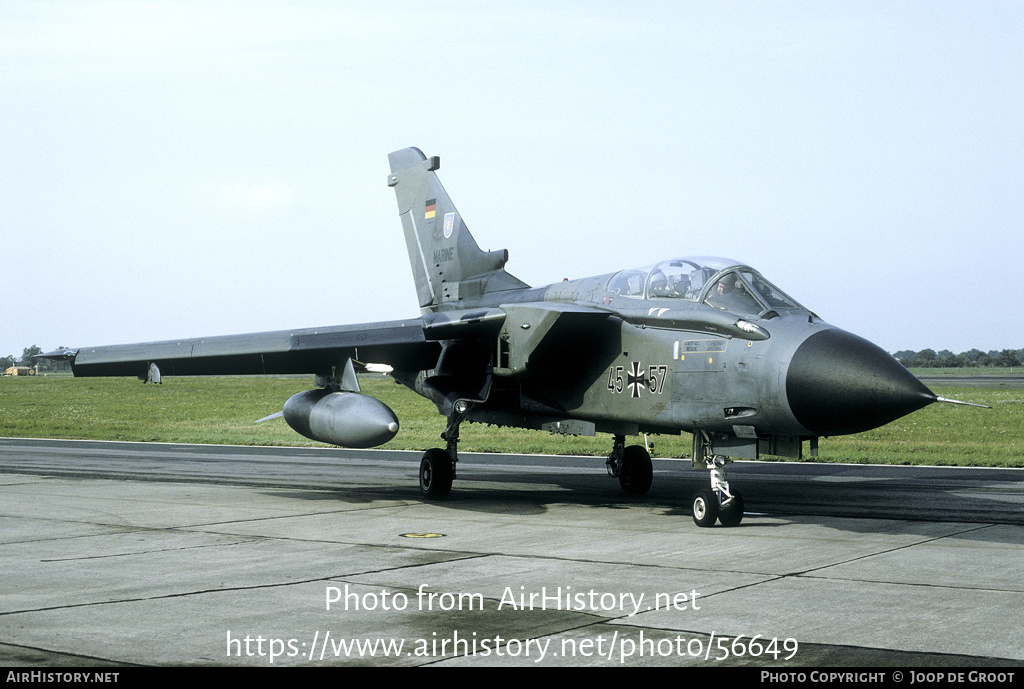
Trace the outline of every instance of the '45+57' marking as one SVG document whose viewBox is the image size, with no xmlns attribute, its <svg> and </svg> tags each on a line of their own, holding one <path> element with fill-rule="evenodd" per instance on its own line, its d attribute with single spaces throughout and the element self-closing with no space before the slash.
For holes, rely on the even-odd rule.
<svg viewBox="0 0 1024 689">
<path fill-rule="evenodd" d="M 645 372 L 640 362 L 633 361 L 628 371 L 624 366 L 610 366 L 607 388 L 614 395 L 628 390 L 632 398 L 640 398 L 642 390 L 646 390 L 653 394 L 663 394 L 668 369 L 667 365 L 650 365 Z"/>
</svg>

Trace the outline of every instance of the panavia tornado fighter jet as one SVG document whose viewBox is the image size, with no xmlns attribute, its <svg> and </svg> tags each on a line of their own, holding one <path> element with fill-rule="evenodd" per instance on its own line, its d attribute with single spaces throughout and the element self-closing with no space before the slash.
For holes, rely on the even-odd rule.
<svg viewBox="0 0 1024 689">
<path fill-rule="evenodd" d="M 731 458 L 756 459 L 765 454 L 799 459 L 807 448 L 816 456 L 819 437 L 858 433 L 877 427 L 936 402 L 956 402 L 936 396 L 892 357 L 871 342 L 824 322 L 750 266 L 729 259 L 698 256 L 671 258 L 653 265 L 532 288 L 505 271 L 508 251 L 482 251 L 436 176 L 440 159 L 411 147 L 391 153 L 388 185 L 395 191 L 422 316 L 408 320 L 149 343 L 61 350 L 47 356 L 70 360 L 75 376 L 135 376 L 158 381 L 160 375 L 314 374 L 316 388 L 291 397 L 280 413 L 292 428 L 308 438 L 345 447 L 366 448 L 386 443 L 399 431 L 398 418 L 384 403 L 360 393 L 356 372 L 386 365 L 395 379 L 432 402 L 447 422 L 441 437 L 446 446 L 426 450 L 419 471 L 420 490 L 428 498 L 446 498 L 455 479 L 460 425 L 475 422 L 577 435 L 611 434 L 607 471 L 628 494 L 645 494 L 652 482 L 652 458 L 642 445 L 626 445 L 626 438 L 640 433 L 693 435 L 692 465 L 710 470 L 711 484 L 693 497 L 693 519 L 701 526 L 738 524 L 743 516 L 743 497 L 726 482 L 725 469 Z"/>
</svg>

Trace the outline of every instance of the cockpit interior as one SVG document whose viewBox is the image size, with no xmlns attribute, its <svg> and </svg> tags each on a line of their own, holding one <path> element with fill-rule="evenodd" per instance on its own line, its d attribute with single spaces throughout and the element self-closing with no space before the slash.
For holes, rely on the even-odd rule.
<svg viewBox="0 0 1024 689">
<path fill-rule="evenodd" d="M 627 297 L 642 299 L 678 299 L 705 304 L 737 314 L 756 315 L 772 310 L 804 308 L 753 269 L 730 259 L 709 257 L 692 257 L 667 260 L 647 267 L 620 271 L 611 277 L 607 287 L 608 291 Z"/>
</svg>

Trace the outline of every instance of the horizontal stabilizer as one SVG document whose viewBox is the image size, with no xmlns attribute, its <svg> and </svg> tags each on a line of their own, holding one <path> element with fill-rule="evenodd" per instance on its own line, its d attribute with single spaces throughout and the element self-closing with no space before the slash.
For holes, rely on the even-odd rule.
<svg viewBox="0 0 1024 689">
<path fill-rule="evenodd" d="M 63 348 L 55 351 L 35 355 L 36 358 L 42 358 L 52 360 L 65 361 L 69 361 L 74 359 L 78 352 L 78 350 Z"/>
</svg>

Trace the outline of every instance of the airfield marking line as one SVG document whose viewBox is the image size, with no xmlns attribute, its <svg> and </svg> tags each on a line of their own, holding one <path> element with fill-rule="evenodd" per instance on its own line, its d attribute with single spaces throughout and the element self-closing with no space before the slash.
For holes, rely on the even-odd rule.
<svg viewBox="0 0 1024 689">
<path fill-rule="evenodd" d="M 857 556 L 846 560 L 816 567 L 800 572 L 786 573 L 783 577 L 796 576 L 794 577 L 808 576 L 813 572 L 838 566 L 881 555 L 888 554 L 938 541 L 984 529 L 992 528 L 999 525 L 992 523 L 981 523 L 971 527 L 956 532 L 937 536 L 927 537 L 915 542 L 889 547 L 875 552 Z"/>
<path fill-rule="evenodd" d="M 704 594 L 705 598 L 709 599 L 719 595 L 728 594 L 745 589 L 789 579 L 812 579 L 826 581 L 840 581 L 845 579 L 832 577 L 816 576 L 811 573 L 847 564 L 868 558 L 887 554 L 941 540 L 951 537 L 999 526 L 998 524 L 981 524 L 971 528 L 967 528 L 957 532 L 939 536 L 926 538 L 917 542 L 888 548 L 874 552 L 850 558 L 840 562 L 835 562 L 802 571 L 779 574 L 762 573 L 766 578 L 762 580 L 735 586 L 711 593 Z M 996 591 L 1000 589 L 992 589 L 932 584 L 926 582 L 914 584 L 895 584 L 918 586 L 934 588 L 945 588 L 969 590 L 991 590 Z M 881 580 L 870 580 L 859 579 L 855 581 L 870 581 L 874 583 L 894 583 Z M 743 572 L 747 574 L 754 574 L 750 572 Z"/>
<path fill-rule="evenodd" d="M 123 557 L 132 557 L 157 553 L 181 551 L 213 547 L 228 547 L 265 540 L 261 538 L 252 538 L 245 540 L 240 540 L 232 542 L 190 545 L 172 548 L 163 548 L 106 554 L 75 557 L 40 559 L 39 562 L 57 562 L 84 561 Z M 73 538 L 105 537 L 112 534 L 92 534 Z M 61 540 L 73 540 L 71 539 L 57 539 Z"/>
<path fill-rule="evenodd" d="M 138 667 L 145 667 L 137 663 L 115 660 L 111 658 L 74 653 L 35 646 L 32 646 L 4 641 L 0 643 L 0 647 L 4 646 L 29 650 L 36 651 L 47 654 L 51 654 L 66 658 L 78 658 L 99 661 L 111 667 L 119 667 L 123 666 Z"/>
</svg>

